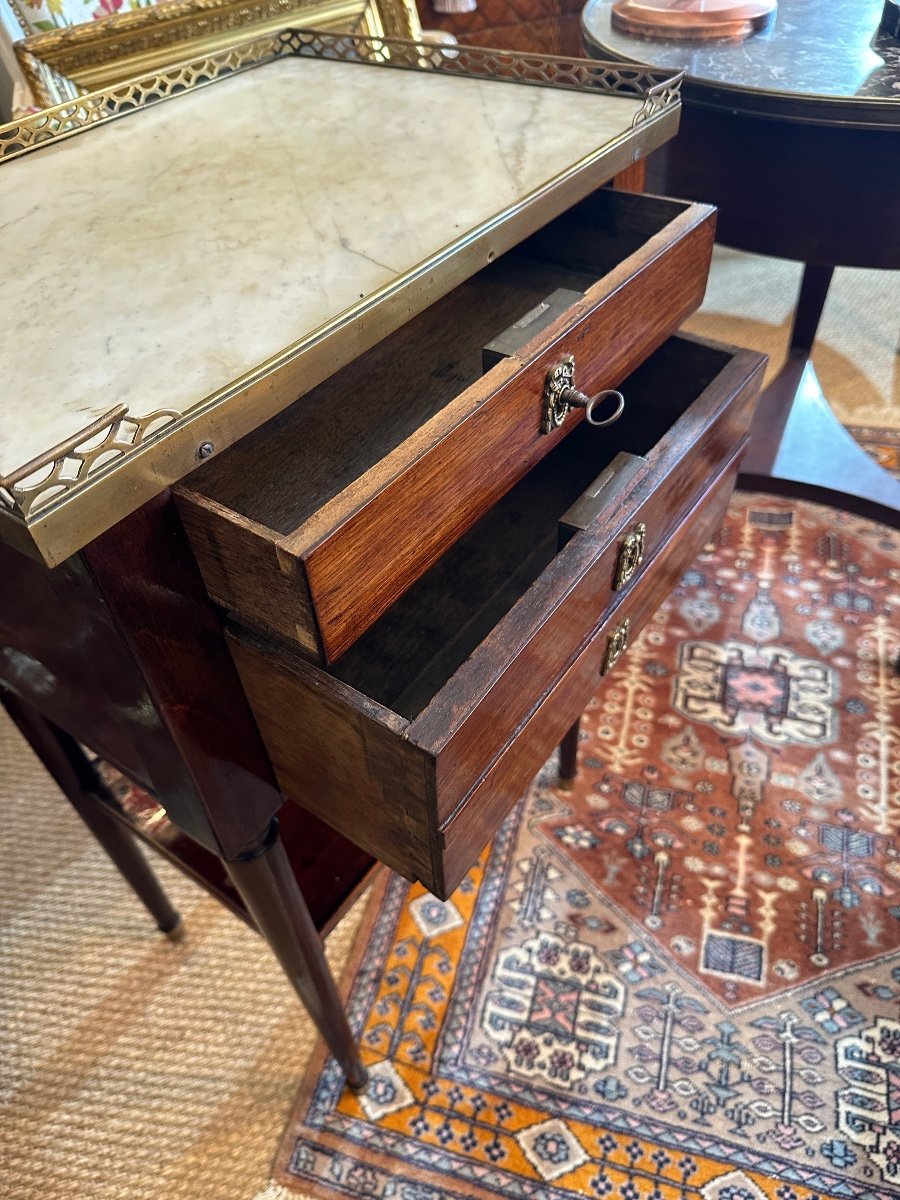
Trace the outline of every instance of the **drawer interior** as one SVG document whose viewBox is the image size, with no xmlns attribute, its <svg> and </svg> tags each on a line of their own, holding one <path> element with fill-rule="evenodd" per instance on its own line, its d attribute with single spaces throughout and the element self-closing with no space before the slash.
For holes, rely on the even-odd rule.
<svg viewBox="0 0 900 1200">
<path fill-rule="evenodd" d="M 192 475 L 189 488 L 281 536 L 288 536 L 482 376 L 482 348 L 559 287 L 580 292 L 608 273 L 686 209 L 685 203 L 602 189 L 496 261 L 296 402 L 293 406 Z"/>
<path fill-rule="evenodd" d="M 558 545 L 558 523 L 563 514 L 621 450 L 645 457 L 728 363 L 729 354 L 695 342 L 672 337 L 621 386 L 627 398 L 625 413 L 615 425 L 601 430 L 582 423 L 426 572 L 332 667 L 329 673 L 411 721 L 417 716 L 554 558 Z"/>
</svg>

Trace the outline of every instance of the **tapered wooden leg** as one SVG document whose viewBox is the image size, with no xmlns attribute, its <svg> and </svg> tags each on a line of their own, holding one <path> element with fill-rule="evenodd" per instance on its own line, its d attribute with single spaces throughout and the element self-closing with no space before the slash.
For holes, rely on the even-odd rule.
<svg viewBox="0 0 900 1200">
<path fill-rule="evenodd" d="M 258 845 L 226 866 L 260 932 L 264 936 L 345 1074 L 349 1085 L 358 1091 L 367 1084 L 367 1072 L 359 1058 L 355 1041 L 324 954 L 323 944 L 316 930 L 279 836 L 277 819 L 273 819 L 265 836 Z"/>
<path fill-rule="evenodd" d="M 181 916 L 172 904 L 156 877 L 135 837 L 102 807 L 103 802 L 91 797 L 69 795 L 69 800 L 87 827 L 155 920 L 159 929 L 172 941 L 181 941 L 184 931 Z"/>
<path fill-rule="evenodd" d="M 163 890 L 132 834 L 106 809 L 106 805 L 114 802 L 98 773 L 75 740 L 5 689 L 0 689 L 0 702 L 87 827 L 155 920 L 160 930 L 173 940 L 180 938 L 182 931 L 181 918 Z"/>
<path fill-rule="evenodd" d="M 361 1088 L 367 1080 L 319 938 L 273 820 L 284 801 L 224 637 L 223 615 L 209 599 L 172 496 L 163 493 L 88 545 L 81 555 L 81 585 L 109 617 L 128 649 L 144 686 L 155 735 L 144 735 L 146 767 L 173 823 L 223 861 L 261 935 L 265 937 L 353 1087 Z"/>
<path fill-rule="evenodd" d="M 835 268 L 830 265 L 806 264 L 804 270 L 797 305 L 795 312 L 790 342 L 790 352 L 803 351 L 809 353 L 813 347 Z"/>
<path fill-rule="evenodd" d="M 559 773 L 560 783 L 564 788 L 570 788 L 578 772 L 578 745 L 581 722 L 580 716 L 569 730 L 560 744 L 560 769 Z"/>
<path fill-rule="evenodd" d="M 777 459 L 789 419 L 795 407 L 803 404 L 803 396 L 799 394 L 827 296 L 834 269 L 830 266 L 805 265 L 792 327 L 788 358 L 775 380 L 761 393 L 755 412 L 751 444 L 742 464 L 742 474 L 769 474 Z"/>
</svg>

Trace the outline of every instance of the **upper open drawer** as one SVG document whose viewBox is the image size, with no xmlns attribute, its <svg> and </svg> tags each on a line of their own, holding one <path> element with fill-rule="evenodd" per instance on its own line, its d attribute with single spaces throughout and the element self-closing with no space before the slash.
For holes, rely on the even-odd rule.
<svg viewBox="0 0 900 1200">
<path fill-rule="evenodd" d="M 209 594 L 245 622 L 295 641 L 316 661 L 334 661 L 465 532 L 583 417 L 579 409 L 548 433 L 541 428 L 546 375 L 569 354 L 575 357 L 575 385 L 587 394 L 616 386 L 698 306 L 704 294 L 714 233 L 714 210 L 705 206 L 602 189 L 472 278 L 297 402 L 293 407 L 198 471 L 177 489 L 179 503 Z M 482 349 L 513 323 L 539 330 L 526 344 L 484 373 Z M 558 288 L 575 294 L 547 326 L 544 301 Z"/>
</svg>

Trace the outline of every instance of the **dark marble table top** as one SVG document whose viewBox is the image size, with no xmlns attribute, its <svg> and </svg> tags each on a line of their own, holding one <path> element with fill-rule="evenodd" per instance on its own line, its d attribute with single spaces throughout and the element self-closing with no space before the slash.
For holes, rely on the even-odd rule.
<svg viewBox="0 0 900 1200">
<path fill-rule="evenodd" d="M 701 85 L 706 103 L 735 104 L 735 93 L 741 92 L 741 103 L 768 110 L 769 116 L 789 115 L 815 121 L 815 106 L 831 112 L 827 119 L 849 119 L 832 110 L 835 103 L 846 114 L 848 101 L 854 102 L 852 123 L 900 124 L 900 40 L 877 32 L 884 0 L 779 0 L 778 11 L 766 29 L 740 41 L 668 41 L 635 37 L 613 29 L 610 16 L 612 0 L 589 0 L 582 17 L 584 38 L 592 56 L 646 62 L 655 66 L 685 70 L 693 85 Z"/>
</svg>

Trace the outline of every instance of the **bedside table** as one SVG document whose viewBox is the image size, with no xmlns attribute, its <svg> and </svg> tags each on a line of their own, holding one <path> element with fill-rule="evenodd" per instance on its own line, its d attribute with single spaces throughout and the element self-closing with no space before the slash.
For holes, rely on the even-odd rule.
<svg viewBox="0 0 900 1200">
<path fill-rule="evenodd" d="M 444 896 L 454 888 L 534 773 L 721 518 L 737 469 L 764 360 L 747 352 L 670 334 L 702 301 L 714 231 L 712 208 L 600 188 L 676 132 L 677 78 L 565 60 L 292 31 L 0 128 L 0 192 L 21 273 L 2 284 L 13 324 L 3 364 L 9 390 L 0 453 L 0 688 L 16 721 L 77 806 L 92 804 L 164 849 L 262 932 L 355 1087 L 366 1080 L 318 940 L 377 858 Z M 84 763 L 82 742 L 150 793 L 153 813 L 117 812 Z M 76 239 L 64 220 L 70 198 L 94 194 L 99 183 L 138 201 L 132 223 L 114 222 L 115 201 L 89 214 Z M 287 852 L 274 819 L 286 799 L 296 802 Z"/>
</svg>

